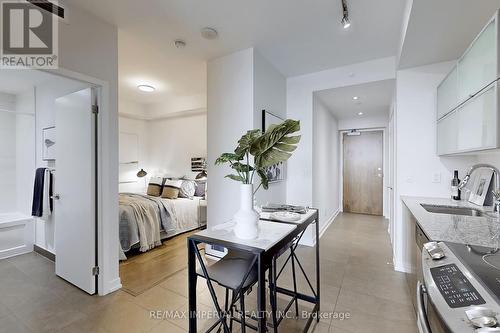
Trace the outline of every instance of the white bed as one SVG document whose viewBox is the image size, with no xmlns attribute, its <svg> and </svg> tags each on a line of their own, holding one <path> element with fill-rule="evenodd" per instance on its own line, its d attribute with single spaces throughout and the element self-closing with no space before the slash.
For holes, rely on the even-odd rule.
<svg viewBox="0 0 500 333">
<path fill-rule="evenodd" d="M 127 193 L 120 193 L 120 221 L 119 225 L 120 245 L 120 260 L 126 260 L 125 252 L 129 251 L 131 248 L 139 246 L 141 251 L 146 251 L 161 244 L 162 239 L 169 238 L 182 233 L 202 227 L 204 222 L 200 221 L 200 203 L 201 197 L 169 199 L 149 196 L 141 194 Z M 147 236 L 142 235 L 146 232 Z"/>
</svg>

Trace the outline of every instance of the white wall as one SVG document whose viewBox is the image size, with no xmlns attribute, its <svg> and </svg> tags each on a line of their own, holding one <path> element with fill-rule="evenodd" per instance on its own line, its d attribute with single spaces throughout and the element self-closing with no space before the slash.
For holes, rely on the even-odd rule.
<svg viewBox="0 0 500 333">
<path fill-rule="evenodd" d="M 208 190 L 208 199 L 210 203 L 207 208 L 207 223 L 210 227 L 230 220 L 239 207 L 239 184 L 224 177 L 232 171 L 228 166 L 214 166 L 215 159 L 222 153 L 231 152 L 235 149 L 237 141 L 247 130 L 252 128 L 254 124 L 253 65 L 253 49 L 247 49 L 208 62 L 207 71 L 207 85 L 208 89 L 207 98 L 207 130 L 208 140 L 207 163 L 209 179 Z"/>
<path fill-rule="evenodd" d="M 7 213 L 15 211 L 16 203 L 16 117 L 15 113 L 4 112 L 0 111 L 0 188 L 2 189 L 0 192 L 0 213 Z M 15 112 L 15 95 L 0 93 L 0 108 Z"/>
<path fill-rule="evenodd" d="M 453 170 L 458 169 L 462 177 L 467 167 L 476 162 L 476 156 L 439 157 L 436 153 L 436 88 L 452 67 L 452 61 L 397 71 L 397 89 L 395 115 L 395 150 L 396 154 L 395 195 L 394 251 L 394 261 L 396 270 L 407 271 L 410 260 L 408 247 L 412 246 L 412 242 L 408 243 L 405 236 L 408 231 L 408 226 L 403 225 L 403 211 L 400 196 L 404 195 L 434 197 L 450 197 L 450 186 Z M 442 179 L 438 182 L 434 182 L 435 175 Z"/>
<path fill-rule="evenodd" d="M 253 84 L 254 96 L 254 129 L 262 129 L 262 110 L 266 110 L 283 119 L 286 119 L 286 80 L 282 74 L 278 71 L 258 52 L 254 49 L 254 60 L 253 64 L 254 68 L 254 80 Z M 256 198 L 257 205 L 261 205 L 269 203 L 286 203 L 286 181 L 282 181 L 269 184 L 269 189 L 265 190 L 261 188 L 256 194 Z M 258 186 L 258 176 L 257 178 L 255 186 Z"/>
<path fill-rule="evenodd" d="M 17 114 L 16 125 L 16 181 L 17 211 L 28 216 L 32 215 L 31 214 L 35 166 L 36 152 L 35 153 L 36 141 L 36 129 L 35 106 L 35 89 L 31 88 L 23 92 L 16 95 L 16 110 Z"/>
<path fill-rule="evenodd" d="M 389 57 L 370 61 L 289 78 L 287 80 L 287 117 L 301 121 L 301 131 L 302 137 L 298 148 L 288 163 L 287 190 L 287 202 L 292 203 L 311 206 L 313 202 L 313 121 L 313 92 L 323 90 L 395 78 L 395 57 Z M 310 229 L 304 239 L 308 244 L 314 242 L 313 235 Z M 328 218 L 320 215 L 320 219 Z"/>
<path fill-rule="evenodd" d="M 99 262 L 102 267 L 99 282 L 99 294 L 106 294 L 121 287 L 119 276 L 118 239 L 118 113 L 118 40 L 117 27 L 109 24 L 68 2 L 64 3 L 69 13 L 69 22 L 59 24 L 59 63 L 60 69 L 55 72 L 70 75 L 79 74 L 80 78 L 95 81 L 96 84 L 104 83 L 102 111 L 100 115 L 101 153 L 101 175 L 102 189 L 101 193 L 102 205 L 101 217 L 102 225 L 99 242 L 102 246 L 99 257 Z"/>
<path fill-rule="evenodd" d="M 119 133 L 136 134 L 138 141 L 138 169 L 144 169 L 145 171 L 150 172 L 149 157 L 149 134 L 150 130 L 148 126 L 148 122 L 144 120 L 134 119 L 119 116 Z M 119 183 L 119 192 L 145 193 L 146 183 L 145 184 L 146 178 L 137 178 L 137 182 L 125 183 Z M 120 141 L 119 143 L 120 147 L 125 143 Z"/>
<path fill-rule="evenodd" d="M 208 130 L 208 173 L 209 177 L 208 192 L 209 201 L 207 223 L 213 225 L 229 221 L 239 208 L 239 183 L 223 177 L 232 172 L 228 166 L 215 166 L 214 161 L 222 152 L 233 152 L 240 137 L 249 130 L 255 128 L 261 129 L 261 113 L 263 109 L 267 110 L 281 117 L 286 119 L 286 82 L 284 76 L 254 49 L 250 48 L 208 62 L 208 87 L 207 110 L 208 118 L 207 122 Z M 270 184 L 268 191 L 260 189 L 256 196 L 257 204 L 264 204 L 268 202 L 286 202 L 286 182 Z"/>
<path fill-rule="evenodd" d="M 381 128 L 385 128 L 389 122 L 388 111 L 387 115 L 365 116 L 356 117 L 345 119 L 339 119 L 338 124 L 340 130 L 362 129 Z"/>
<path fill-rule="evenodd" d="M 312 196 L 313 207 L 319 208 L 319 214 L 323 217 L 320 221 L 320 228 L 323 229 L 327 223 L 331 222 L 338 213 L 340 208 L 340 180 L 339 176 L 340 150 L 338 121 L 321 101 L 318 97 L 314 97 L 313 102 L 313 198 Z"/>
<path fill-rule="evenodd" d="M 177 177 L 187 176 L 193 178 L 197 173 L 191 172 L 191 157 L 207 157 L 207 116 L 204 112 L 202 114 L 183 116 L 151 121 L 147 122 L 148 140 L 148 172 L 151 176 L 158 175 L 169 175 Z"/>
</svg>

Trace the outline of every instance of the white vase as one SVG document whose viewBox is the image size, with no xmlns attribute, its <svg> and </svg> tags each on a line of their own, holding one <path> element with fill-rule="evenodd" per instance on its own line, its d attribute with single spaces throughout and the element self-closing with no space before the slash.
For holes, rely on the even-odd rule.
<svg viewBox="0 0 500 333">
<path fill-rule="evenodd" d="M 240 207 L 239 211 L 235 214 L 233 218 L 236 223 L 234 231 L 237 237 L 243 239 L 253 239 L 257 238 L 259 232 L 258 225 L 259 217 L 259 213 L 254 209 L 253 202 L 253 184 L 241 184 L 240 191 Z"/>
</svg>

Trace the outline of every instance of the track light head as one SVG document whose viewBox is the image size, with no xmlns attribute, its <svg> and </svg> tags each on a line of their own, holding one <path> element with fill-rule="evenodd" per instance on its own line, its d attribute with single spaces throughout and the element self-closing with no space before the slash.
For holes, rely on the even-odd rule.
<svg viewBox="0 0 500 333">
<path fill-rule="evenodd" d="M 343 15 L 341 22 L 344 29 L 348 29 L 351 25 L 351 23 L 349 19 L 349 16 L 347 4 L 346 0 L 341 0 L 342 3 Z"/>
</svg>

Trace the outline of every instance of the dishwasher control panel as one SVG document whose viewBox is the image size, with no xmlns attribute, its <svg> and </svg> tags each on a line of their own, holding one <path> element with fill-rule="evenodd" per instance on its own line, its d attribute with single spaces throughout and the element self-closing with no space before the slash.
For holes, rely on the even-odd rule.
<svg viewBox="0 0 500 333">
<path fill-rule="evenodd" d="M 452 308 L 466 307 L 472 305 L 478 305 L 485 304 L 485 301 L 455 264 L 449 264 L 430 269 L 432 277 L 445 301 Z"/>
</svg>

